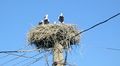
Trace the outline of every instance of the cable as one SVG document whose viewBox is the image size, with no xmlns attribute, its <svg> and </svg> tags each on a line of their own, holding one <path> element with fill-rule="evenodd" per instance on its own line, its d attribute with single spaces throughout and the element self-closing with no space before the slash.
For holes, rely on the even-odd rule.
<svg viewBox="0 0 120 66">
<path fill-rule="evenodd" d="M 31 58 L 32 59 L 41 54 L 45 52 L 46 51 L 42 51 L 37 54 L 31 57 Z M 13 65 L 16 66 L 16 64 L 18 64 L 17 65 L 26 61 L 30 60 L 30 59 L 26 59 L 21 61 L 20 62 Z M 37 59 L 37 58 L 36 57 L 36 59 Z M 35 60 L 35 59 L 34 58 L 34 60 Z"/>
<path fill-rule="evenodd" d="M 81 34 L 94 28 L 102 24 L 107 22 L 112 19 L 118 16 L 119 14 L 120 16 L 120 13 L 118 13 L 109 18 L 105 20 L 94 25 L 80 32 L 73 37 L 71 38 L 73 38 L 79 35 L 80 34 Z"/>
<path fill-rule="evenodd" d="M 31 50 L 22 50 L 10 51 L 0 51 L 0 53 L 15 53 L 26 52 L 30 52 L 40 50 L 42 49 L 33 49 Z"/>
<path fill-rule="evenodd" d="M 3 56 L 4 58 L 10 56 L 11 55 L 18 56 L 7 61 L 2 64 L 0 64 L 1 66 L 13 61 L 14 61 L 20 58 L 20 57 L 29 58 L 24 56 L 25 54 L 25 53 L 21 55 L 8 53 L 7 52 L 3 52 L 8 55 Z M 15 51 L 17 51 L 21 50 L 19 49 L 17 50 Z M 26 47 L 27 46 L 23 47 L 26 48 Z M 1 56 L 0 60 L 2 58 Z M 22 49 L 22 48 L 21 47 L 21 49 Z"/>
<path fill-rule="evenodd" d="M 21 66 L 29 66 L 37 62 L 43 58 L 45 58 L 45 55 L 38 57 L 37 59 L 26 63 L 23 65 Z M 51 55 L 51 52 L 47 52 L 49 53 L 46 53 L 46 55 L 50 56 Z M 49 54 L 50 54 L 50 55 L 49 55 Z"/>
<path fill-rule="evenodd" d="M 40 48 L 41 49 L 37 49 L 27 50 L 22 50 L 10 51 L 0 51 L 0 53 L 17 53 L 26 52 L 39 51 L 42 49 Z M 50 51 L 52 49 L 46 49 L 46 51 Z"/>
<path fill-rule="evenodd" d="M 116 48 L 105 48 L 111 50 L 115 50 L 120 51 L 120 49 Z"/>
<path fill-rule="evenodd" d="M 18 59 L 25 54 L 21 54 L 23 55 L 20 55 L 7 61 L 1 64 L 0 65 L 1 66 L 3 66 L 8 63 L 14 61 Z"/>
<path fill-rule="evenodd" d="M 16 66 L 22 63 L 27 61 L 28 60 L 35 58 L 36 56 L 40 55 L 40 53 L 34 55 L 33 56 L 28 59 L 28 58 L 19 62 L 16 63 L 11 66 Z M 38 58 L 36 58 L 36 59 L 37 59 Z"/>
<path fill-rule="evenodd" d="M 23 48 L 13 51 L 0 51 L 0 53 L 16 53 L 20 52 L 22 49 Z M 28 46 L 23 47 L 26 48 Z M 23 52 L 24 52 L 26 51 L 21 51 Z"/>
<path fill-rule="evenodd" d="M 32 58 L 28 56 L 25 56 L 25 52 L 24 55 L 21 55 L 8 53 L 6 54 L 11 55 L 24 58 Z M 35 59 L 37 58 L 33 58 L 31 59 Z"/>
</svg>

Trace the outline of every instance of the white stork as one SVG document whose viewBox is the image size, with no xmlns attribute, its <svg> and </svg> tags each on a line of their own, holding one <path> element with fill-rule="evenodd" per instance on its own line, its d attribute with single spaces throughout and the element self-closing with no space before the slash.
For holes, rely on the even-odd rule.
<svg viewBox="0 0 120 66">
<path fill-rule="evenodd" d="M 38 24 L 39 25 L 44 25 L 44 23 L 42 19 Z"/>
<path fill-rule="evenodd" d="M 48 13 L 46 16 L 45 14 L 44 21 L 43 19 L 44 24 L 49 24 Z"/>
<path fill-rule="evenodd" d="M 58 18 L 58 19 L 60 23 L 64 23 L 64 17 L 62 12 L 59 17 Z"/>
</svg>

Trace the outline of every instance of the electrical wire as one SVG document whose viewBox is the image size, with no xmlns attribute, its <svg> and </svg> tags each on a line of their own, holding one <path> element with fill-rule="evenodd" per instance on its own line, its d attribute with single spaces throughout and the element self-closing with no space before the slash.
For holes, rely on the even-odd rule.
<svg viewBox="0 0 120 66">
<path fill-rule="evenodd" d="M 79 35 L 80 34 L 81 34 L 90 30 L 100 25 L 105 23 L 114 18 L 120 15 L 120 13 L 118 13 L 109 18 L 105 20 L 94 25 L 80 32 L 73 37 L 73 38 Z"/>
<path fill-rule="evenodd" d="M 45 52 L 46 51 L 43 51 L 39 52 L 39 53 L 34 55 L 31 57 L 21 61 L 13 65 L 14 66 L 18 65 L 18 64 L 28 61 L 26 60 L 34 59 L 34 60 L 38 58 L 34 58 L 37 56 Z"/>
<path fill-rule="evenodd" d="M 21 65 L 24 66 L 29 66 L 37 62 L 43 58 L 45 58 L 47 54 L 49 57 L 51 54 L 51 52 L 47 52 L 49 53 L 46 53 L 46 55 L 41 56 L 34 60 L 26 63 L 27 64 Z M 49 54 L 50 54 L 50 55 L 49 56 Z"/>
<path fill-rule="evenodd" d="M 110 50 L 115 50 L 120 51 L 120 49 L 116 48 L 106 48 Z"/>
<path fill-rule="evenodd" d="M 39 53 L 37 54 L 36 54 L 31 57 L 24 60 L 18 62 L 12 65 L 12 66 L 16 66 L 22 63 L 27 61 L 28 60 L 32 59 L 37 56 L 41 54 Z M 37 59 L 36 57 L 35 59 Z"/>
<path fill-rule="evenodd" d="M 18 59 L 23 55 L 25 55 L 23 54 L 21 55 L 20 55 L 7 61 L 1 64 L 0 65 L 1 66 L 3 66 L 8 63 L 14 61 Z"/>
</svg>

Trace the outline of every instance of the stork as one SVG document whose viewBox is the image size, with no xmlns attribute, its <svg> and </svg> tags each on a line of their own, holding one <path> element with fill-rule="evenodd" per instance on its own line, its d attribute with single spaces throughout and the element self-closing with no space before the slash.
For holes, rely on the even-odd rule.
<svg viewBox="0 0 120 66">
<path fill-rule="evenodd" d="M 44 25 L 44 23 L 42 19 L 38 24 L 39 25 Z"/>
<path fill-rule="evenodd" d="M 49 24 L 49 22 L 48 15 L 45 15 L 44 20 L 43 19 L 44 24 Z"/>
<path fill-rule="evenodd" d="M 60 23 L 64 23 L 64 17 L 62 12 L 59 17 L 58 18 L 58 19 Z"/>
</svg>

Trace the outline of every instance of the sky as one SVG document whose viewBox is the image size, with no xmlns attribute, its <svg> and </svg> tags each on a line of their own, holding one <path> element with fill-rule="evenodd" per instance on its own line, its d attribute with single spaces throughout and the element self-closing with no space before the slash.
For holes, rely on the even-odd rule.
<svg viewBox="0 0 120 66">
<path fill-rule="evenodd" d="M 49 15 L 49 19 L 51 22 L 52 23 L 55 21 L 57 21 L 57 17 L 59 16 L 61 12 L 64 14 L 66 24 L 75 24 L 78 28 L 80 31 L 90 27 L 91 26 L 99 22 L 103 21 L 108 18 L 120 12 L 120 0 L 0 0 L 0 51 L 15 50 L 17 50 L 26 46 L 27 44 L 28 46 L 27 37 L 27 32 L 34 26 L 38 24 L 38 22 L 42 20 L 45 15 L 47 14 Z M 109 48 L 113 48 L 120 49 L 120 35 L 119 37 L 120 31 L 120 16 L 119 16 L 115 18 L 106 23 L 95 28 L 89 31 L 82 34 L 81 35 L 79 46 L 73 46 L 72 52 L 68 53 L 68 60 L 67 60 L 69 64 L 79 66 L 120 66 L 120 50 L 116 50 L 106 49 Z M 6 56 L 6 54 L 0 54 L 0 64 L 5 64 L 2 66 L 12 66 L 16 63 L 23 59 L 20 58 L 11 62 L 7 63 L 6 62 L 8 61 L 12 61 L 10 59 L 17 57 L 15 56 L 10 55 Z M 30 66 L 47 66 L 45 60 L 43 59 L 38 61 Z M 30 59 L 27 61 L 22 63 L 17 65 L 17 66 L 21 66 L 28 62 Z M 31 56 L 34 55 L 36 53 L 37 55 L 37 52 L 33 52 L 35 53 L 29 53 L 27 54 Z M 49 57 L 50 61 L 51 61 L 52 56 Z M 51 66 L 51 62 L 50 63 L 49 61 L 50 65 Z"/>
</svg>

